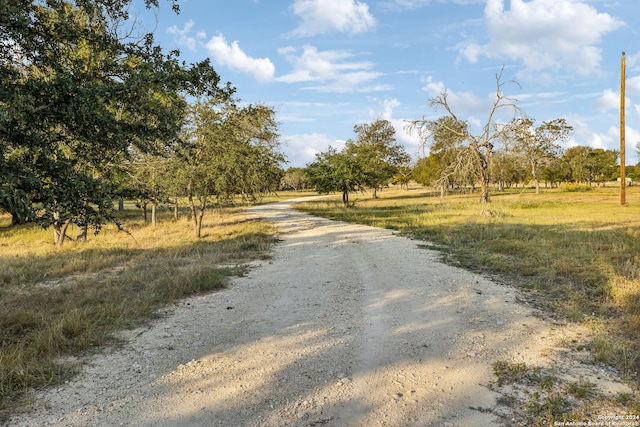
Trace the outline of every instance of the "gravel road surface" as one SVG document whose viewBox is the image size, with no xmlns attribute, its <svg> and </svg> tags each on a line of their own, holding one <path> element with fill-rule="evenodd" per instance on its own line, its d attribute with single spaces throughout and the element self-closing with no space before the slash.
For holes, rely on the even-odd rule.
<svg viewBox="0 0 640 427">
<path fill-rule="evenodd" d="M 492 365 L 497 360 L 536 362 L 553 353 L 553 338 L 563 329 L 537 317 L 535 310 L 518 302 L 513 287 L 498 285 L 478 275 L 439 262 L 438 253 L 420 248 L 416 241 L 394 235 L 392 231 L 331 221 L 294 212 L 289 201 L 252 208 L 247 214 L 275 222 L 282 240 L 273 250 L 273 259 L 256 263 L 245 277 L 234 279 L 229 289 L 184 300 L 166 310 L 160 319 L 141 329 L 125 332 L 126 344 L 90 358 L 73 382 L 36 394 L 32 403 L 9 420 L 8 426 L 430 426 L 501 426 L 495 413 L 497 394 L 487 387 L 494 379 Z"/>
</svg>

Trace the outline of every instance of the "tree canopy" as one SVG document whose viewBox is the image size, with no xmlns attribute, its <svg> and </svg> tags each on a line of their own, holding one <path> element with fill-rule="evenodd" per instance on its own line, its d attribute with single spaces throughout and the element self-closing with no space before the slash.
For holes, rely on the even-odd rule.
<svg viewBox="0 0 640 427">
<path fill-rule="evenodd" d="M 184 173 L 181 178 L 181 183 L 189 200 L 195 235 L 200 238 L 203 216 L 210 197 L 214 197 L 222 204 L 232 204 L 235 195 L 239 195 L 246 200 L 255 201 L 264 193 L 276 190 L 282 176 L 281 164 L 286 159 L 278 150 L 279 142 L 274 110 L 264 105 L 251 105 L 239 107 L 233 102 L 220 102 L 216 97 L 193 103 L 190 109 L 182 143 L 175 148 L 175 161 Z"/>
<path fill-rule="evenodd" d="M 113 220 L 113 167 L 130 156 L 132 146 L 141 153 L 160 151 L 178 141 L 187 105 L 184 95 L 204 94 L 215 96 L 233 91 L 229 85 L 221 88 L 219 76 L 207 61 L 188 66 L 178 61 L 176 52 L 165 53 L 154 41 L 152 34 L 135 34 L 129 20 L 128 7 L 132 0 L 41 1 L 6 0 L 0 3 L 0 30 L 4 37 L 0 45 L 0 207 L 11 214 L 14 223 L 32 220 L 44 226 L 53 226 L 57 245 L 64 243 L 66 228 L 72 223 L 99 228 L 106 220 Z M 157 0 L 146 0 L 147 7 L 159 7 Z"/>
<path fill-rule="evenodd" d="M 409 163 L 410 158 L 401 145 L 396 142 L 394 128 L 388 120 L 377 120 L 371 123 L 354 125 L 355 140 L 350 139 L 346 143 L 344 149 L 339 152 L 331 146 L 327 151 L 317 154 L 315 161 L 307 165 L 307 172 L 310 182 L 319 193 L 341 192 L 344 205 L 349 207 L 349 194 L 355 191 L 363 190 L 368 188 L 373 190 L 376 197 L 376 190 L 389 184 L 402 167 Z"/>
<path fill-rule="evenodd" d="M 316 160 L 306 166 L 307 171 L 311 185 L 320 193 L 340 192 L 342 195 L 342 200 L 345 207 L 349 206 L 349 194 L 355 191 L 362 189 L 365 181 L 365 176 L 361 166 L 352 155 L 344 150 L 339 152 L 334 148 L 330 146 L 326 151 L 316 154 Z"/>
<path fill-rule="evenodd" d="M 523 159 L 530 167 L 530 172 L 535 184 L 536 193 L 540 193 L 540 169 L 551 162 L 560 155 L 562 150 L 558 142 L 567 140 L 573 128 L 565 122 L 567 121 L 562 118 L 540 123 L 541 124 L 535 128 L 533 119 L 527 118 L 518 118 L 513 120 L 507 125 L 505 135 L 505 145 L 509 151 L 515 153 Z"/>
<path fill-rule="evenodd" d="M 585 146 L 577 146 L 567 149 L 562 159 L 562 167 L 565 181 L 585 182 L 590 185 L 594 182 L 603 182 L 612 179 L 618 172 L 616 164 L 619 157 L 619 152 L 612 150 L 596 149 Z"/>
<path fill-rule="evenodd" d="M 516 100 L 502 93 L 504 86 L 509 83 L 516 84 L 516 81 L 502 81 L 502 70 L 496 77 L 496 89 L 494 101 L 488 113 L 486 122 L 478 134 L 472 134 L 466 122 L 458 118 L 449 102 L 447 90 L 430 100 L 430 105 L 435 108 L 442 108 L 447 112 L 446 119 L 441 118 L 434 120 L 424 118 L 410 121 L 410 127 L 417 130 L 419 134 L 423 139 L 423 145 L 436 147 L 439 141 L 448 141 L 452 143 L 462 143 L 461 149 L 456 150 L 456 159 L 453 165 L 463 165 L 474 164 L 481 184 L 480 203 L 489 203 L 490 165 L 491 157 L 494 146 L 502 139 L 506 129 L 497 119 L 497 115 L 503 110 L 511 111 L 514 117 L 523 116 L 523 112 L 517 105 Z"/>
<path fill-rule="evenodd" d="M 363 186 L 372 189 L 374 199 L 377 195 L 377 190 L 387 185 L 398 172 L 400 167 L 410 163 L 410 156 L 405 152 L 404 147 L 396 142 L 395 130 L 388 120 L 379 119 L 371 123 L 365 123 L 354 126 L 354 131 L 357 139 L 347 141 L 345 149 L 347 153 L 353 155 L 363 172 Z"/>
</svg>

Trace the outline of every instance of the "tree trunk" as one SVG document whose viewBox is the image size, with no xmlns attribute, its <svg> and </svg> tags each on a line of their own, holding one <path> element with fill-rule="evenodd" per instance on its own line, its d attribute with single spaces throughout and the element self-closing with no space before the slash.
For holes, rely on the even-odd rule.
<svg viewBox="0 0 640 427">
<path fill-rule="evenodd" d="M 123 211 L 124 209 L 124 201 L 123 199 L 119 199 L 118 202 L 118 211 Z"/>
<path fill-rule="evenodd" d="M 178 198 L 176 197 L 174 205 L 174 213 L 173 211 L 174 217 L 174 221 L 178 221 L 179 217 L 179 207 Z"/>
<path fill-rule="evenodd" d="M 377 193 L 377 189 L 375 186 L 372 190 L 372 197 L 373 199 L 377 199 L 378 198 Z"/>
<path fill-rule="evenodd" d="M 490 161 L 491 151 L 493 147 L 490 143 L 484 146 L 485 151 L 484 155 L 481 151 L 482 146 L 471 146 L 472 151 L 480 167 L 481 190 L 479 199 L 480 203 L 489 203 L 490 177 Z"/>
<path fill-rule="evenodd" d="M 151 217 L 152 226 L 155 227 L 157 226 L 157 203 L 154 199 L 153 203 L 152 201 Z"/>
<path fill-rule="evenodd" d="M 202 226 L 205 207 L 204 203 L 203 203 L 200 209 L 197 220 L 197 227 L 196 232 L 195 234 L 197 238 L 201 238 L 201 230 Z"/>
<path fill-rule="evenodd" d="M 489 203 L 490 179 L 490 166 L 493 145 L 489 143 L 485 147 L 485 151 L 484 156 L 480 155 L 481 161 L 481 186 L 480 203 Z"/>
<path fill-rule="evenodd" d="M 85 224 L 79 227 L 79 232 L 76 238 L 76 241 L 80 241 L 85 242 L 87 241 L 88 233 L 88 226 L 89 225 Z"/>
<path fill-rule="evenodd" d="M 480 203 L 489 203 L 489 170 L 484 163 L 480 173 L 481 182 L 480 191 Z"/>
<path fill-rule="evenodd" d="M 347 190 L 344 190 L 342 194 L 342 198 L 344 207 L 348 207 L 349 203 L 349 194 Z"/>
<path fill-rule="evenodd" d="M 188 198 L 194 230 L 194 235 L 197 239 L 201 237 L 201 232 L 202 222 L 207 203 L 207 196 L 200 197 L 200 206 L 196 214 L 196 207 L 193 199 L 193 195 L 189 194 Z"/>
<path fill-rule="evenodd" d="M 194 235 L 199 238 L 198 229 L 198 223 L 195 206 L 193 199 L 193 197 L 190 193 L 188 197 L 190 212 L 190 218 L 193 223 L 194 231 Z"/>
<path fill-rule="evenodd" d="M 80 241 L 85 242 L 87 241 L 88 229 L 88 223 L 87 214 L 88 202 L 85 198 L 84 205 L 84 207 L 82 213 L 83 223 L 79 228 L 79 232 L 77 236 L 76 237 L 76 241 Z"/>
<path fill-rule="evenodd" d="M 55 224 L 51 227 L 53 228 L 54 240 L 55 246 L 58 248 L 62 248 L 66 238 L 66 232 L 70 224 L 70 220 L 66 220 L 62 225 L 58 224 Z"/>
<path fill-rule="evenodd" d="M 142 218 L 145 224 L 146 224 L 148 219 L 147 212 L 147 202 L 142 202 L 141 204 L 141 208 Z"/>
<path fill-rule="evenodd" d="M 537 172 L 537 166 L 535 162 L 531 162 L 531 168 L 532 176 L 534 180 L 535 188 L 535 194 L 540 194 L 540 185 Z"/>
</svg>

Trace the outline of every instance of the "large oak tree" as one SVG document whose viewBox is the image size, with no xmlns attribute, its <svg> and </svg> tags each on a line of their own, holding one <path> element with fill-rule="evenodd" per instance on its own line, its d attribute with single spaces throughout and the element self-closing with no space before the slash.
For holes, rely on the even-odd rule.
<svg viewBox="0 0 640 427">
<path fill-rule="evenodd" d="M 371 123 L 364 123 L 354 126 L 355 140 L 349 140 L 346 144 L 346 152 L 356 158 L 364 174 L 364 185 L 372 190 L 373 199 L 377 197 L 377 190 L 387 185 L 398 172 L 400 167 L 409 165 L 411 159 L 401 144 L 397 143 L 395 136 L 395 129 L 388 120 L 378 119 Z"/>
<path fill-rule="evenodd" d="M 46 0 L 3 0 L 0 4 L 0 31 L 3 36 L 0 49 L 0 207 L 12 214 L 14 222 L 34 220 L 44 226 L 53 226 L 56 245 L 63 245 L 68 225 L 74 223 L 83 228 L 90 224 L 98 229 L 106 221 L 114 219 L 111 182 L 112 167 L 125 156 L 132 145 L 145 154 L 160 144 L 173 144 L 181 128 L 186 104 L 181 94 L 197 88 L 211 92 L 218 90 L 219 77 L 207 62 L 188 67 L 178 61 L 176 52 L 165 53 L 155 44 L 151 34 L 133 34 L 127 9 L 132 0 Z M 146 0 L 147 7 L 158 7 L 158 0 Z"/>
</svg>

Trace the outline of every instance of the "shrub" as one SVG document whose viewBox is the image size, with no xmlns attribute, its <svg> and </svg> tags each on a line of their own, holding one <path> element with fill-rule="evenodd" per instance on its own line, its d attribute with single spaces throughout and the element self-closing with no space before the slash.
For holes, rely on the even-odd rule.
<svg viewBox="0 0 640 427">
<path fill-rule="evenodd" d="M 587 192 L 592 191 L 592 187 L 588 185 L 584 184 L 566 183 L 560 185 L 560 189 L 561 191 L 570 192 Z"/>
</svg>

